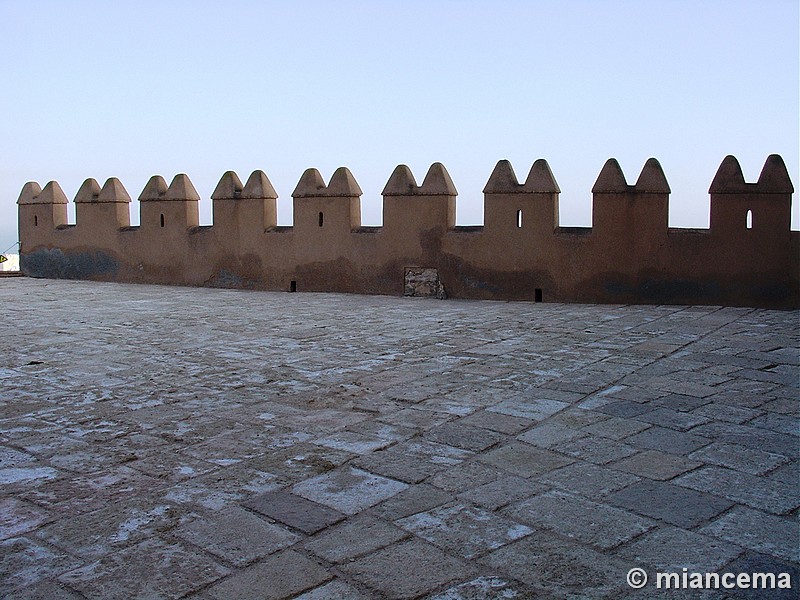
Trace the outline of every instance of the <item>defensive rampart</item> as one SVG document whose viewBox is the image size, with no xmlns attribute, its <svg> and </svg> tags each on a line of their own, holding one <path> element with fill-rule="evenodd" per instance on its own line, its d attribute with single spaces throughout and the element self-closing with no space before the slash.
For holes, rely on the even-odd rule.
<svg viewBox="0 0 800 600">
<path fill-rule="evenodd" d="M 800 233 L 790 230 L 792 184 L 781 156 L 770 155 L 756 183 L 746 183 L 737 159 L 726 156 L 711 183 L 710 229 L 676 229 L 668 227 L 669 185 L 658 161 L 649 158 L 634 186 L 628 184 L 616 160 L 607 160 L 593 188 L 593 221 L 591 229 L 559 227 L 559 187 L 546 161 L 537 159 L 524 183 L 519 183 L 508 160 L 498 162 L 485 187 L 484 226 L 466 227 L 455 226 L 456 189 L 444 166 L 435 162 L 419 186 L 407 166 L 397 166 L 383 190 L 383 227 L 361 227 L 360 188 L 347 167 L 336 170 L 327 186 L 316 168 L 305 171 L 293 193 L 294 218 L 292 227 L 277 226 L 276 193 L 266 174 L 256 170 L 244 185 L 233 171 L 225 173 L 213 193 L 213 226 L 198 226 L 198 194 L 186 174 L 176 175 L 169 186 L 161 176 L 152 177 L 140 195 L 140 226 L 130 227 L 129 195 L 118 179 L 112 177 L 102 186 L 88 178 L 75 196 L 76 224 L 67 224 L 67 199 L 57 182 L 25 184 L 18 200 L 21 268 L 28 276 L 275 290 L 427 295 L 490 299 L 603 303 L 667 303 L 732 305 L 783 308 L 799 307 Z"/>
</svg>

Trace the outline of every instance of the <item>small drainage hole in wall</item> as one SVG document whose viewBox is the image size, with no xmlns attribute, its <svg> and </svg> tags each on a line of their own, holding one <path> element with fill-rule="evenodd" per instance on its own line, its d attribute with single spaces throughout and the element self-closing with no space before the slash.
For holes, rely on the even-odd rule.
<svg viewBox="0 0 800 600">
<path fill-rule="evenodd" d="M 535 290 L 534 299 L 536 303 L 540 303 L 543 302 L 542 289 L 540 288 L 535 288 Z"/>
<path fill-rule="evenodd" d="M 294 280 L 293 279 L 290 283 L 290 292 L 296 292 L 297 290 L 297 282 Z"/>
</svg>

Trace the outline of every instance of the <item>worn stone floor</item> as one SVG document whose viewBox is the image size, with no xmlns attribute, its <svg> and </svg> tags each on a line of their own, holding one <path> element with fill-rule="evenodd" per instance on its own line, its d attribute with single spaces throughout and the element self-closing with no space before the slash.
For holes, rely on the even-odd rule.
<svg viewBox="0 0 800 600">
<path fill-rule="evenodd" d="M 442 600 L 489 598 L 797 598 L 799 553 L 798 381 L 800 313 L 717 307 L 564 305 L 236 291 L 13 278 L 0 280 L 0 595 L 4 598 L 190 598 L 194 600 L 424 598 Z M 632 567 L 668 572 L 791 573 L 791 591 L 632 590 L 625 578 Z"/>
</svg>

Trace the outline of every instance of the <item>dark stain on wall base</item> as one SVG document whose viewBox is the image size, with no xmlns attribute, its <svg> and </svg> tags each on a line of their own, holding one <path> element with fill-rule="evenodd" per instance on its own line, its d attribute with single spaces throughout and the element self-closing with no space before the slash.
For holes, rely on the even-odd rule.
<svg viewBox="0 0 800 600">
<path fill-rule="evenodd" d="M 111 256 L 101 251 L 72 252 L 66 255 L 61 249 L 41 249 L 20 255 L 21 268 L 25 274 L 32 277 L 66 279 L 113 279 L 117 276 L 119 269 L 119 263 Z"/>
</svg>

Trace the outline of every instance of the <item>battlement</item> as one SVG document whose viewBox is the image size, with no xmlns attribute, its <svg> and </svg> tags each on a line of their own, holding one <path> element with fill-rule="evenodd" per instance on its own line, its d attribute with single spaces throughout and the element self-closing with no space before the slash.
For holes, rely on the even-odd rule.
<svg viewBox="0 0 800 600">
<path fill-rule="evenodd" d="M 187 175 L 179 173 L 168 186 L 163 176 L 152 176 L 139 196 L 140 226 L 130 227 L 130 196 L 120 180 L 110 177 L 102 187 L 93 179 L 86 179 L 75 196 L 76 224 L 67 224 L 67 197 L 57 182 L 25 184 L 18 199 L 21 269 L 30 276 L 278 290 L 450 296 L 468 298 L 605 303 L 667 303 L 738 305 L 783 308 L 800 306 L 800 235 L 790 229 L 793 186 L 781 156 L 770 155 L 756 183 L 747 183 L 735 157 L 725 157 L 710 185 L 710 227 L 706 231 L 668 228 L 670 185 L 657 159 L 647 159 L 634 185 L 629 185 L 616 159 L 606 161 L 592 189 L 593 215 L 591 228 L 561 228 L 559 222 L 559 186 L 546 160 L 535 160 L 524 182 L 520 183 L 509 160 L 498 161 L 484 188 L 484 226 L 455 227 L 457 189 L 443 164 L 433 163 L 419 186 L 407 165 L 396 166 L 383 189 L 383 227 L 361 227 L 360 185 L 346 166 L 336 170 L 327 184 L 317 169 L 306 169 L 293 192 L 294 218 L 292 227 L 277 226 L 277 193 L 265 172 L 256 169 L 243 185 L 235 171 L 225 172 L 213 192 L 213 226 L 199 227 L 199 195 Z"/>
</svg>

